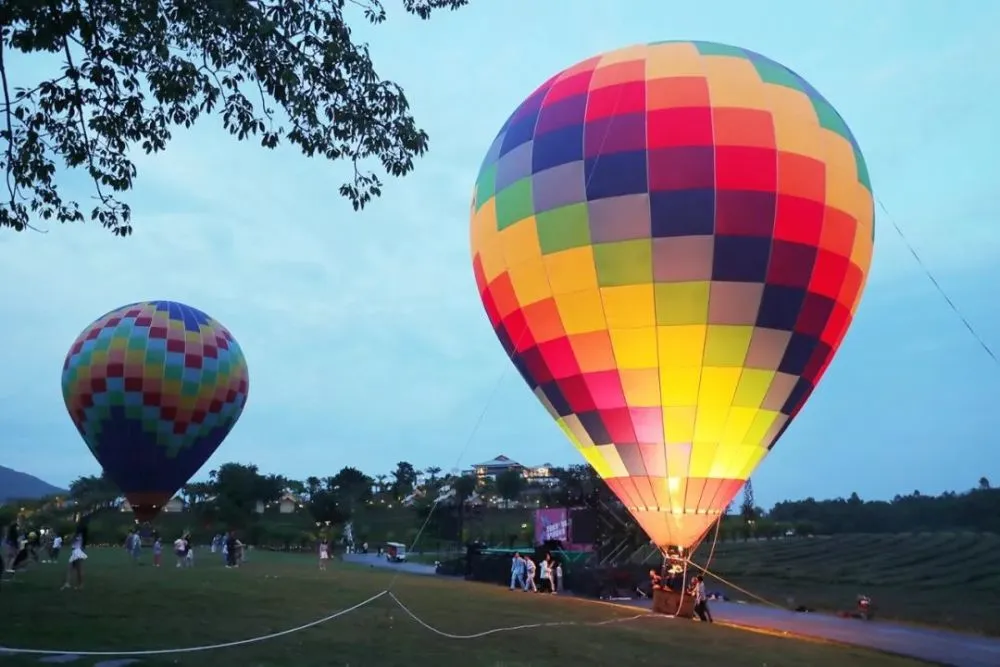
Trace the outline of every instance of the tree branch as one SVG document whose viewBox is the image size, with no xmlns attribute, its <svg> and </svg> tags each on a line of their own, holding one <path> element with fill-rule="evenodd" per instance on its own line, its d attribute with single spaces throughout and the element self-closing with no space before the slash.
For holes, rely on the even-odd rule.
<svg viewBox="0 0 1000 667">
<path fill-rule="evenodd" d="M 8 145 L 6 154 L 7 160 L 5 171 L 6 183 L 10 199 L 10 205 L 13 212 L 17 204 L 17 186 L 16 177 L 12 180 L 14 165 L 14 148 L 13 115 L 4 55 L 4 41 L 0 39 L 0 81 L 2 85 L 4 100 L 4 112 Z M 15 224 L 15 229 L 21 230 L 20 224 Z"/>
<path fill-rule="evenodd" d="M 98 171 L 94 162 L 92 149 L 83 108 L 83 93 L 79 83 L 80 72 L 76 69 L 69 45 L 69 41 L 65 36 L 62 41 L 67 64 L 72 74 L 68 74 L 74 90 L 75 96 L 72 105 L 78 119 L 84 145 L 84 151 L 88 164 L 90 175 L 95 185 L 98 197 L 102 204 L 108 204 L 108 198 L 103 192 L 101 185 Z"/>
</svg>

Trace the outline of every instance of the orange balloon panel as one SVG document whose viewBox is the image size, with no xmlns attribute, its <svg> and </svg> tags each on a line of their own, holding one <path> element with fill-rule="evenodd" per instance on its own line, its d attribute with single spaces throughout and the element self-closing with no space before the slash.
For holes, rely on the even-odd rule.
<svg viewBox="0 0 1000 667">
<path fill-rule="evenodd" d="M 495 139 L 479 172 L 472 209 L 471 240 L 475 278 L 491 325 L 520 373 L 575 446 L 605 480 L 659 546 L 695 545 L 727 506 L 806 401 L 826 369 L 853 319 L 872 258 L 874 231 L 873 199 L 867 169 L 854 137 L 832 106 L 801 77 L 763 56 L 731 46 L 702 42 L 670 42 L 630 47 L 581 62 L 545 82 L 514 111 Z"/>
</svg>

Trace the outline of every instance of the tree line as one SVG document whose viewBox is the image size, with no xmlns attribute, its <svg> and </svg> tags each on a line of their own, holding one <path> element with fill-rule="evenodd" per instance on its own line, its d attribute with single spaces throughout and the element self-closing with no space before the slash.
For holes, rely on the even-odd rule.
<svg viewBox="0 0 1000 667">
<path fill-rule="evenodd" d="M 468 513 L 484 505 L 501 509 L 545 507 L 590 507 L 613 512 L 622 508 L 612 492 L 588 465 L 551 468 L 548 480 L 532 481 L 515 467 L 490 478 L 466 474 L 443 474 L 439 466 L 420 470 L 408 461 L 400 461 L 390 473 L 371 476 L 349 465 L 331 476 L 311 476 L 301 480 L 261 472 L 256 465 L 230 462 L 211 471 L 206 481 L 189 483 L 179 493 L 187 508 L 206 523 L 247 530 L 259 523 L 265 510 L 287 496 L 309 514 L 318 526 L 340 527 L 368 508 L 415 512 L 414 523 L 425 523 L 429 532 L 444 540 L 460 537 Z M 735 498 L 718 530 L 722 539 L 771 538 L 789 534 L 886 533 L 955 530 L 1000 532 L 1000 493 L 984 476 L 973 489 L 932 496 L 917 491 L 888 500 L 862 500 L 856 492 L 845 498 L 780 501 L 767 511 L 755 504 L 752 480 L 747 482 L 741 499 Z M 79 477 L 71 483 L 67 497 L 8 503 L 0 508 L 0 524 L 8 523 L 16 514 L 57 508 L 87 513 L 120 508 L 124 500 L 115 485 L 104 474 Z M 628 521 L 627 514 L 618 510 L 621 521 Z"/>
<path fill-rule="evenodd" d="M 845 498 L 822 500 L 807 498 L 803 500 L 778 502 L 766 515 L 767 520 L 797 525 L 806 532 L 830 534 L 837 533 L 886 533 L 959 530 L 1000 533 L 1000 489 L 993 488 L 986 477 L 982 477 L 974 488 L 963 492 L 948 491 L 936 496 L 923 494 L 918 489 L 906 495 L 897 495 L 891 500 L 862 500 L 856 492 Z"/>
</svg>

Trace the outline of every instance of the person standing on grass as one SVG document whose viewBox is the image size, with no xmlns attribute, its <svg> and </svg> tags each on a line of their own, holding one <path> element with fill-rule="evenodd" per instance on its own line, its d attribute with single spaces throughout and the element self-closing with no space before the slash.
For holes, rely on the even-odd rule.
<svg viewBox="0 0 1000 667">
<path fill-rule="evenodd" d="M 539 588 L 540 592 L 548 592 L 547 587 L 549 583 L 549 564 L 548 555 L 540 561 L 538 569 L 539 573 Z"/>
<path fill-rule="evenodd" d="M 329 559 L 329 544 L 328 540 L 324 538 L 319 545 L 319 569 L 324 572 L 327 568 L 327 563 Z"/>
<path fill-rule="evenodd" d="M 537 593 L 538 589 L 535 580 L 537 567 L 534 561 L 530 556 L 526 556 L 524 559 L 525 570 L 524 585 L 523 591 L 527 592 L 531 591 Z"/>
<path fill-rule="evenodd" d="M 83 588 L 84 577 L 83 572 L 84 562 L 87 558 L 85 551 L 87 540 L 87 527 L 85 523 L 81 522 L 73 539 L 66 580 L 62 588 L 67 589 L 71 587 L 77 590 Z"/>
<path fill-rule="evenodd" d="M 58 561 L 61 550 L 63 539 L 61 535 L 55 534 L 50 545 L 49 556 L 49 561 L 53 563 L 58 563 Z"/>
<path fill-rule="evenodd" d="M 236 567 L 238 566 L 237 559 L 237 549 L 235 532 L 230 530 L 226 537 L 225 542 L 226 566 L 227 568 Z"/>
<path fill-rule="evenodd" d="M 141 539 L 137 530 L 130 531 L 126 541 L 126 548 L 133 561 L 137 563 L 139 559 L 141 547 Z"/>
<path fill-rule="evenodd" d="M 193 567 L 194 563 L 194 549 L 191 535 L 188 531 L 184 536 L 185 545 L 184 558 L 185 563 L 184 564 L 185 567 Z"/>
<path fill-rule="evenodd" d="M 557 593 L 557 562 L 552 557 L 550 553 L 546 555 L 546 570 L 548 581 L 549 591 L 552 595 Z"/>
<path fill-rule="evenodd" d="M 695 599 L 694 611 L 697 615 L 698 619 L 704 622 L 712 623 L 713 619 L 707 603 L 707 594 L 703 574 L 698 574 L 695 578 L 692 588 L 692 593 Z"/>
<path fill-rule="evenodd" d="M 35 531 L 30 531 L 27 537 L 27 545 L 29 557 L 33 562 L 38 563 L 39 561 L 38 553 L 41 544 L 39 534 Z"/>
<path fill-rule="evenodd" d="M 7 553 L 6 561 L 8 572 L 13 572 L 13 564 L 20 551 L 20 527 L 15 519 L 9 526 L 6 535 L 5 546 Z"/>
<path fill-rule="evenodd" d="M 510 590 L 513 591 L 516 587 L 524 589 L 524 578 L 525 566 L 524 561 L 519 553 L 515 553 L 512 558 L 511 565 L 511 569 Z"/>
<path fill-rule="evenodd" d="M 162 558 L 162 542 L 160 536 L 158 535 L 154 535 L 153 550 L 153 563 L 154 567 L 160 567 Z"/>
<path fill-rule="evenodd" d="M 176 567 L 178 568 L 182 567 L 182 562 L 184 554 L 184 539 L 182 535 L 174 541 L 173 545 L 173 549 L 176 559 Z"/>
</svg>

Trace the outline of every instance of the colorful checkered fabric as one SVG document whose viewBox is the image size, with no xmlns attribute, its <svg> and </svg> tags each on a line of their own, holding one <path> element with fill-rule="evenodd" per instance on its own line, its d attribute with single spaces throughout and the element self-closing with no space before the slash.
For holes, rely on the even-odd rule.
<svg viewBox="0 0 1000 667">
<path fill-rule="evenodd" d="M 104 315 L 84 330 L 73 344 L 63 365 L 62 385 L 65 404 L 81 436 L 111 479 L 122 489 L 137 515 L 154 516 L 168 499 L 207 461 L 237 422 L 247 401 L 249 382 L 247 363 L 237 342 L 223 326 L 195 308 L 175 302 L 155 301 L 126 305 Z"/>
<path fill-rule="evenodd" d="M 490 147 L 476 182 L 471 218 L 471 244 L 475 277 L 488 318 L 519 372 L 562 429 L 629 508 L 657 545 L 691 546 L 701 539 L 803 406 L 839 347 L 858 306 L 873 253 L 874 211 L 870 180 L 859 146 L 839 114 L 812 86 L 784 66 L 744 49 L 708 42 L 664 42 L 621 49 L 581 62 L 552 77 L 527 98 L 509 118 Z"/>
</svg>

